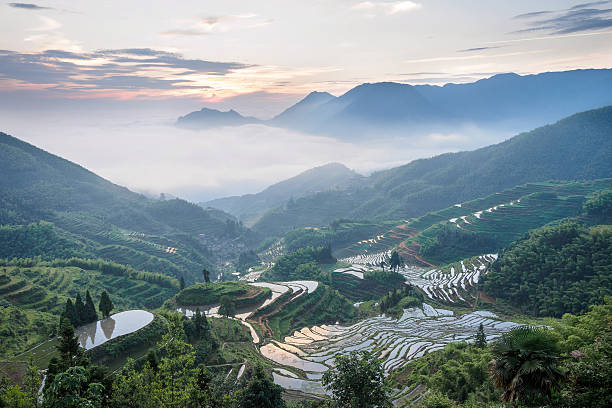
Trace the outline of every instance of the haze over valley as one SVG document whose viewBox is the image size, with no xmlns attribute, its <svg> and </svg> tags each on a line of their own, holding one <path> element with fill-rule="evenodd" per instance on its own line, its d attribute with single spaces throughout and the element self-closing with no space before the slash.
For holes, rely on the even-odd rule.
<svg viewBox="0 0 612 408">
<path fill-rule="evenodd" d="M 612 384 L 612 56 L 612 1 L 471 2 L 433 1 L 195 2 L 49 2 L 0 4 L 3 33 L 0 50 L 0 407 L 31 408 L 187 408 L 336 408 L 609 407 Z"/>
</svg>

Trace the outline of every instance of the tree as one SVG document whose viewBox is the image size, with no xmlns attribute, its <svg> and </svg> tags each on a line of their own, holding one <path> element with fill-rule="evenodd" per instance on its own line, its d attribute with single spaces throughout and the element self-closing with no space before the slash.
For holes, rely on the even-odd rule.
<svg viewBox="0 0 612 408">
<path fill-rule="evenodd" d="M 323 376 L 322 382 L 324 386 L 332 392 L 332 399 L 335 407 L 350 408 L 392 407 L 388 394 L 388 388 L 381 362 L 375 358 L 373 354 L 367 351 L 357 352 L 353 351 L 346 355 L 337 355 L 335 361 L 335 368 L 326 372 Z"/>
<path fill-rule="evenodd" d="M 99 309 L 102 314 L 103 317 L 105 318 L 109 317 L 111 312 L 114 307 L 112 301 L 106 291 L 103 291 L 100 298 L 99 305 Z"/>
<path fill-rule="evenodd" d="M 380 263 L 380 266 L 384 272 L 386 264 L 386 263 L 383 259 Z"/>
<path fill-rule="evenodd" d="M 399 268 L 401 264 L 401 259 L 397 251 L 393 251 L 389 262 L 390 267 L 392 270 L 397 271 L 397 268 Z"/>
<path fill-rule="evenodd" d="M 149 364 L 151 368 L 154 372 L 157 372 L 159 365 L 159 358 L 155 350 L 156 349 L 150 349 L 146 356 L 146 360 Z"/>
<path fill-rule="evenodd" d="M 179 280 L 179 284 L 180 290 L 186 289 L 185 288 L 185 281 L 183 276 L 181 276 Z"/>
<path fill-rule="evenodd" d="M 195 327 L 196 334 L 200 337 L 206 331 L 210 329 L 209 323 L 207 318 L 206 317 L 205 313 L 201 313 L 199 308 L 197 308 L 193 318 L 193 320 Z"/>
<path fill-rule="evenodd" d="M 86 321 L 87 323 L 94 322 L 98 320 L 98 317 L 94 303 L 90 293 L 88 289 L 86 292 L 86 297 L 85 306 L 87 319 Z"/>
<path fill-rule="evenodd" d="M 5 408 L 5 407 L 16 408 L 31 408 L 32 406 L 29 401 L 27 396 L 17 385 L 13 385 L 9 379 L 5 377 L 0 377 L 0 407 Z"/>
<path fill-rule="evenodd" d="M 45 392 L 44 397 L 45 407 L 54 408 L 97 408 L 102 406 L 104 387 L 99 383 L 89 383 L 85 368 L 80 366 L 68 368 L 65 372 L 58 374 Z"/>
<path fill-rule="evenodd" d="M 33 408 L 38 406 L 38 392 L 41 386 L 42 381 L 38 369 L 34 366 L 32 357 L 30 357 L 26 373 L 24 378 L 23 385 L 23 390 L 29 403 L 29 406 Z"/>
<path fill-rule="evenodd" d="M 75 309 L 77 318 L 77 323 L 74 325 L 77 326 L 86 323 L 87 323 L 87 314 L 85 305 L 83 301 L 82 300 L 80 293 L 78 293 L 74 304 Z"/>
<path fill-rule="evenodd" d="M 58 334 L 59 334 L 59 342 L 56 347 L 61 357 L 64 366 L 68 367 L 72 365 L 76 357 L 82 355 L 78 340 L 75 335 L 74 328 L 68 319 L 64 318 L 61 318 Z"/>
<path fill-rule="evenodd" d="M 503 335 L 493 346 L 494 359 L 489 363 L 489 373 L 496 387 L 503 390 L 501 399 L 505 403 L 513 403 L 515 407 L 519 403 L 528 403 L 542 399 L 549 399 L 553 390 L 558 388 L 565 375 L 558 365 L 560 358 L 556 341 L 546 329 L 526 326 L 520 326 Z"/>
<path fill-rule="evenodd" d="M 486 335 L 484 331 L 484 327 L 482 323 L 480 323 L 478 330 L 475 337 L 475 345 L 480 348 L 484 348 L 487 344 Z"/>
<path fill-rule="evenodd" d="M 61 316 L 63 318 L 65 318 L 74 326 L 78 325 L 78 317 L 73 303 L 71 299 L 68 299 L 65 304 L 65 308 Z"/>
<path fill-rule="evenodd" d="M 207 269 L 203 269 L 202 271 L 205 282 L 208 283 L 210 282 L 210 273 Z"/>
<path fill-rule="evenodd" d="M 236 308 L 234 300 L 229 296 L 227 295 L 223 295 L 220 300 L 220 304 L 219 313 L 227 317 L 232 317 L 234 316 L 236 312 Z"/>
<path fill-rule="evenodd" d="M 259 364 L 255 366 L 253 375 L 246 387 L 240 394 L 238 400 L 238 408 L 250 408 L 254 407 L 263 408 L 283 408 L 286 406 L 282 398 L 283 388 L 275 384 L 272 380 L 265 372 Z"/>
</svg>

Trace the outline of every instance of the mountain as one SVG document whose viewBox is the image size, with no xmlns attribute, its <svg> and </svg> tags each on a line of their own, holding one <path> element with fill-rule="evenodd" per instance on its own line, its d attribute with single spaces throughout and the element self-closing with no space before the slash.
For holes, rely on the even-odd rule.
<svg viewBox="0 0 612 408">
<path fill-rule="evenodd" d="M 165 200 L 153 200 L 110 182 L 76 164 L 51 154 L 4 133 L 0 133 L 0 225 L 15 226 L 2 242 L 3 246 L 0 256 L 39 257 L 50 261 L 57 257 L 101 258 L 147 271 L 159 272 L 176 277 L 182 276 L 188 281 L 201 280 L 202 267 L 214 269 L 214 263 L 230 254 L 247 246 L 253 239 L 253 234 L 233 220 L 231 216 L 215 210 L 206 210 L 194 204 L 179 199 Z M 42 220 L 53 224 L 39 224 Z"/>
<path fill-rule="evenodd" d="M 278 236 L 295 227 L 320 226 L 340 218 L 367 219 L 405 219 L 419 216 L 431 211 L 439 209 L 529 182 L 553 180 L 587 180 L 612 177 L 612 106 L 573 115 L 554 124 L 520 134 L 504 142 L 473 151 L 445 154 L 428 159 L 416 160 L 403 166 L 375 173 L 356 184 L 343 189 L 326 191 L 307 195 L 265 214 L 252 228 L 265 236 Z"/>
<path fill-rule="evenodd" d="M 273 118 L 271 122 L 276 125 L 283 126 L 296 126 L 299 124 L 304 127 L 307 123 L 306 122 L 314 111 L 322 105 L 336 99 L 336 97 L 327 92 L 321 92 L 313 91 L 303 99 L 294 105 L 290 107 L 274 118 Z"/>
<path fill-rule="evenodd" d="M 344 187 L 359 180 L 361 176 L 340 163 L 331 163 L 313 168 L 303 172 L 294 177 L 275 184 L 256 194 L 220 198 L 200 204 L 204 207 L 210 207 L 219 209 L 231 214 L 248 224 L 256 222 L 266 211 L 275 208 L 303 195 Z"/>
<path fill-rule="evenodd" d="M 524 75 L 514 73 L 500 74 L 471 83 L 438 85 L 416 85 L 388 82 L 362 84 L 337 97 L 324 92 L 313 92 L 271 120 L 259 123 L 351 140 L 397 136 L 407 137 L 437 132 L 456 132 L 460 129 L 478 127 L 485 131 L 510 133 L 523 131 L 554 122 L 574 113 L 605 106 L 612 104 L 612 69 L 589 69 Z M 232 125 L 231 121 L 225 121 L 223 125 Z"/>
<path fill-rule="evenodd" d="M 209 128 L 225 126 L 238 126 L 253 123 L 259 123 L 258 119 L 251 117 L 246 117 L 233 110 L 231 110 L 224 112 L 218 110 L 206 108 L 203 108 L 199 111 L 195 111 L 178 118 L 176 125 L 180 127 L 189 128 Z"/>
</svg>

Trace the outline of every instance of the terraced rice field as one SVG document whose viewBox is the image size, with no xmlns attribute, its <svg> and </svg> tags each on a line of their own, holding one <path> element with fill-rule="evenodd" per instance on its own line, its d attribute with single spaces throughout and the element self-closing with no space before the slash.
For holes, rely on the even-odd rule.
<svg viewBox="0 0 612 408">
<path fill-rule="evenodd" d="M 442 268 L 433 268 L 429 269 L 413 266 L 401 266 L 397 271 L 405 277 L 406 282 L 421 289 L 430 300 L 451 303 L 459 303 L 473 304 L 476 297 L 475 288 L 480 276 L 486 272 L 489 265 L 497 258 L 497 254 L 486 254 L 448 265 Z M 340 262 L 351 263 L 350 267 L 337 269 L 333 272 L 348 274 L 363 279 L 363 274 L 370 270 L 379 270 L 380 262 L 390 257 L 390 252 L 381 252 L 383 253 L 367 254 L 341 259 Z"/>
<path fill-rule="evenodd" d="M 315 292 L 319 283 L 316 281 L 290 281 L 288 282 L 255 282 L 250 284 L 254 286 L 269 288 L 272 292 L 272 296 L 266 299 L 262 304 L 253 306 L 240 311 L 236 314 L 235 319 L 240 320 L 250 331 L 254 343 L 258 344 L 261 340 L 253 325 L 264 325 L 261 321 L 256 319 L 255 315 L 261 313 L 266 309 L 273 308 L 280 297 L 286 294 L 289 295 L 285 302 L 290 303 L 303 296 Z M 209 317 L 222 317 L 219 314 L 219 305 L 208 305 L 206 306 L 194 306 L 178 308 L 177 310 L 189 317 L 193 316 L 197 307 Z"/>
<path fill-rule="evenodd" d="M 462 230 L 491 234 L 498 241 L 499 247 L 505 246 L 531 229 L 537 228 L 552 221 L 579 214 L 583 201 L 590 195 L 599 190 L 612 188 L 612 179 L 602 179 L 578 183 L 530 183 L 474 200 L 457 204 L 441 210 L 431 212 L 421 217 L 407 221 L 382 234 L 377 234 L 336 251 L 337 257 L 359 257 L 383 253 L 395 248 L 408 263 L 424 266 L 447 263 L 474 254 L 464 254 L 458 258 L 424 259 L 419 255 L 419 246 L 437 235 L 436 225 L 450 224 Z"/>
<path fill-rule="evenodd" d="M 282 367 L 283 371 L 273 374 L 276 383 L 288 389 L 317 394 L 326 393 L 319 382 L 323 373 L 333 366 L 336 355 L 352 351 L 365 350 L 372 352 L 382 361 L 385 374 L 402 367 L 412 360 L 421 357 L 425 354 L 442 348 L 449 343 L 462 340 L 471 341 L 474 337 L 479 325 L 483 324 L 488 341 L 519 325 L 499 320 L 493 313 L 481 311 L 458 316 L 449 310 L 437 309 L 425 303 L 421 308 L 406 309 L 402 317 L 397 320 L 384 316 L 367 319 L 349 327 L 334 325 L 325 325 L 302 329 L 284 338 L 283 342 L 273 341 L 261 347 L 260 351 L 264 357 Z"/>
<path fill-rule="evenodd" d="M 4 283 L 0 282 L 0 295 L 13 304 L 28 309 L 47 312 L 61 312 L 67 299 L 76 297 L 77 292 L 84 296 L 83 288 L 89 288 L 92 296 L 97 300 L 102 291 L 106 290 L 110 293 L 115 306 L 119 309 L 126 309 L 132 307 L 159 307 L 163 301 L 174 294 L 177 290 L 162 287 L 154 283 L 128 277 L 106 273 L 95 270 L 85 270 L 78 267 L 55 267 L 42 264 L 30 267 L 5 266 L 3 276 L 8 277 L 8 281 Z"/>
</svg>

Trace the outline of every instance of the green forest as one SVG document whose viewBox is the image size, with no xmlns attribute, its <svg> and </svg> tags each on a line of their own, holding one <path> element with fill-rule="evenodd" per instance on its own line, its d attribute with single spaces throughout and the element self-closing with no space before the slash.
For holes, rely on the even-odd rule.
<svg viewBox="0 0 612 408">
<path fill-rule="evenodd" d="M 586 311 L 590 305 L 601 303 L 605 296 L 612 295 L 612 258 L 612 227 L 606 226 L 588 227 L 572 221 L 568 221 L 531 231 L 523 238 L 502 251 L 499 257 L 481 283 L 485 292 L 515 307 L 523 312 L 536 316 L 551 316 L 560 317 L 565 313 L 580 313 Z"/>
</svg>

